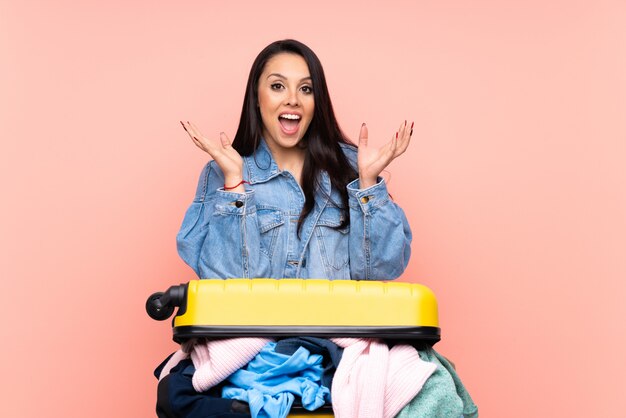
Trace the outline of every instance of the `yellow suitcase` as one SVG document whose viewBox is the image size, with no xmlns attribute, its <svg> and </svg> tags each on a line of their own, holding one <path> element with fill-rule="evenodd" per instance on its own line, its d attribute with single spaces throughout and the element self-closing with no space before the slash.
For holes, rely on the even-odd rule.
<svg viewBox="0 0 626 418">
<path fill-rule="evenodd" d="M 392 282 L 310 279 L 206 279 L 191 281 L 151 295 L 146 302 L 146 310 L 152 319 L 163 320 L 169 318 L 177 306 L 178 310 L 173 320 L 173 340 L 180 343 L 194 337 L 225 338 L 259 336 L 270 337 L 302 336 L 378 338 L 421 346 L 425 344 L 432 345 L 441 340 L 436 299 L 431 289 L 419 284 Z M 332 407 L 326 406 L 314 412 L 293 408 L 289 417 L 294 418 L 332 417 Z"/>
</svg>

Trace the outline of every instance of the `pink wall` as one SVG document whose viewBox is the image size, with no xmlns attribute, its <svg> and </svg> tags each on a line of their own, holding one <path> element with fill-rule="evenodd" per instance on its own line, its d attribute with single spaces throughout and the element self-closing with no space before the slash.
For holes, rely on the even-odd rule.
<svg viewBox="0 0 626 418">
<path fill-rule="evenodd" d="M 153 417 L 156 381 L 150 375 L 154 366 L 174 348 L 167 324 L 151 321 L 143 311 L 148 294 L 194 277 L 177 256 L 174 238 L 205 158 L 185 136 L 177 120 L 193 120 L 207 133 L 235 132 L 247 71 L 257 51 L 273 40 L 292 36 L 310 45 L 324 62 L 336 110 L 345 131 L 354 139 L 362 122 L 368 122 L 371 141 L 384 141 L 404 118 L 416 119 L 415 140 L 408 152 L 391 167 L 391 192 L 407 213 L 414 232 L 414 254 L 404 280 L 427 283 L 439 297 L 443 340 L 437 348 L 454 360 L 484 417 L 622 417 L 625 339 L 626 152 L 626 4 L 622 1 L 389 1 L 385 8 L 372 1 L 294 3 L 181 1 L 86 2 L 0 1 L 0 172 L 3 200 L 0 211 L 3 318 L 0 364 L 4 375 L 2 417 Z"/>
</svg>

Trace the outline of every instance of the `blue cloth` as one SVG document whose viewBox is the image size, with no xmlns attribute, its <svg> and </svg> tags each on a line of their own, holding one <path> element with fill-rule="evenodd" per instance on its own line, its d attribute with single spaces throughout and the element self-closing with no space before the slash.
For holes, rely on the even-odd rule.
<svg viewBox="0 0 626 418">
<path fill-rule="evenodd" d="M 322 385 L 332 389 L 332 379 L 341 359 L 343 353 L 343 349 L 327 339 L 314 337 L 290 337 L 278 341 L 275 347 L 275 351 L 282 354 L 291 355 L 295 353 L 299 347 L 303 347 L 308 350 L 311 354 L 319 354 L 323 356 L 322 365 L 323 369 L 322 378 Z"/>
<path fill-rule="evenodd" d="M 314 208 L 304 221 L 299 237 L 297 233 L 298 221 L 305 200 L 301 188 L 290 172 L 279 169 L 263 139 L 254 155 L 243 157 L 243 177 L 248 182 L 245 194 L 224 190 L 224 174 L 213 160 L 202 171 L 193 203 L 188 209 L 177 237 L 178 252 L 184 261 L 193 268 L 200 278 L 312 278 L 378 280 L 388 280 L 398 278 L 406 267 L 410 256 L 411 233 L 404 211 L 390 199 L 384 180 L 380 179 L 377 184 L 361 190 L 358 178 L 347 185 L 350 221 L 348 227 L 337 229 L 347 213 L 336 205 L 341 203 L 340 193 L 331 183 L 327 173 L 323 172 L 318 181 Z M 341 148 L 352 166 L 356 167 L 357 148 L 343 144 Z"/>
<path fill-rule="evenodd" d="M 321 385 L 321 378 L 323 371 L 322 363 L 323 357 L 317 353 L 312 355 L 305 348 L 301 347 L 291 356 L 275 352 L 276 342 L 269 342 L 261 351 L 244 369 L 240 369 L 228 378 L 222 392 L 224 398 L 241 400 L 249 403 L 250 411 L 253 418 L 283 418 L 287 416 L 296 396 L 301 397 L 303 407 L 308 410 L 314 410 L 324 405 L 330 396 L 330 389 Z"/>
</svg>

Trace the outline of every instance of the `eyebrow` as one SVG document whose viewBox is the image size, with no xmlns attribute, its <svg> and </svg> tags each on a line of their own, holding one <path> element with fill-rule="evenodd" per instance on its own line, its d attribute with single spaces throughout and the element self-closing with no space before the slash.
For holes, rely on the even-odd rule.
<svg viewBox="0 0 626 418">
<path fill-rule="evenodd" d="M 275 76 L 279 78 L 287 80 L 286 79 L 288 78 L 283 75 L 279 73 L 272 73 L 267 76 L 268 80 L 271 76 Z M 300 80 L 301 82 L 307 80 L 312 80 L 311 76 L 307 76 L 309 77 L 305 77 Z"/>
</svg>

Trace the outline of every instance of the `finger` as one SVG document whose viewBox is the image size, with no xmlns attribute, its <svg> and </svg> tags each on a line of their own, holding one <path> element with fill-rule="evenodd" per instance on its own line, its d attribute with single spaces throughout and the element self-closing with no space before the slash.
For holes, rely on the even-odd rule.
<svg viewBox="0 0 626 418">
<path fill-rule="evenodd" d="M 195 145 L 204 150 L 204 148 L 199 140 L 195 135 L 192 128 L 188 125 L 188 121 L 187 123 L 180 121 L 181 124 L 194 143 Z"/>
<path fill-rule="evenodd" d="M 400 142 L 395 152 L 394 158 L 400 155 L 406 151 L 410 143 L 411 137 L 410 135 L 407 135 L 406 139 Z"/>
<path fill-rule="evenodd" d="M 361 147 L 359 146 L 367 147 L 368 143 L 368 131 L 367 127 L 365 123 L 363 123 L 360 130 L 359 137 L 359 141 L 358 146 Z"/>
<path fill-rule="evenodd" d="M 190 136 L 194 144 L 199 148 L 204 151 L 208 153 L 209 152 L 206 146 L 197 138 L 191 134 L 190 135 Z"/>
<path fill-rule="evenodd" d="M 400 141 L 400 145 L 401 145 L 407 141 L 410 137 L 410 131 L 412 130 L 412 126 L 414 125 L 409 126 L 406 122 L 405 124 L 402 130 L 401 129 Z"/>
<path fill-rule="evenodd" d="M 207 152 L 213 156 L 218 149 L 212 141 L 208 140 L 201 134 L 199 129 L 191 122 L 187 121 L 186 125 L 188 131 L 190 135 L 194 141 L 199 147 Z"/>
<path fill-rule="evenodd" d="M 191 135 L 197 140 L 208 147 L 212 146 L 211 141 L 207 140 L 196 125 L 188 121 L 187 122 L 187 127 L 190 132 Z"/>
<path fill-rule="evenodd" d="M 399 142 L 401 142 L 404 137 L 404 135 L 406 131 L 406 119 L 400 126 L 397 132 L 396 133 L 395 138 L 392 140 L 393 146 L 392 148 L 394 153 L 394 157 L 395 157 L 395 153 Z"/>
<path fill-rule="evenodd" d="M 187 120 L 185 124 L 184 125 L 188 134 L 190 135 L 192 139 L 196 142 L 200 141 L 201 137 L 201 136 L 195 127 L 188 121 Z"/>
<path fill-rule="evenodd" d="M 399 132 L 396 132 L 394 137 L 393 137 L 391 142 L 390 145 L 390 151 L 392 155 L 395 155 L 395 152 L 397 147 L 399 135 Z"/>
<path fill-rule="evenodd" d="M 188 121 L 187 122 L 187 128 L 191 135 L 197 138 L 201 138 L 203 136 L 202 135 L 199 129 L 192 123 Z"/>
<path fill-rule="evenodd" d="M 228 137 L 224 132 L 220 132 L 220 140 L 223 147 L 226 148 L 230 146 L 231 144 L 231 143 Z"/>
<path fill-rule="evenodd" d="M 395 153 L 395 157 L 405 152 L 409 145 L 411 138 L 412 131 L 414 124 L 413 122 L 411 125 L 406 127 L 404 134 L 400 140 L 399 141 L 398 146 Z"/>
<path fill-rule="evenodd" d="M 399 135 L 399 138 L 402 139 L 407 129 L 407 122 L 406 119 L 403 123 L 402 122 L 398 131 Z"/>
<path fill-rule="evenodd" d="M 197 138 L 195 136 L 191 136 L 191 138 L 195 145 L 204 150 L 206 150 L 206 148 L 202 142 Z"/>
<path fill-rule="evenodd" d="M 188 135 L 193 139 L 194 139 L 194 135 L 192 129 L 189 125 L 187 121 L 187 123 L 182 121 L 180 121 L 181 124 Z"/>
</svg>

